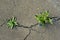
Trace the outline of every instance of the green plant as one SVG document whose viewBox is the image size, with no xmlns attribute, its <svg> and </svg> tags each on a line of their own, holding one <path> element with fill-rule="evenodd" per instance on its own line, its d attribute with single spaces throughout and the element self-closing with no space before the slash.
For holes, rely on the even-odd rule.
<svg viewBox="0 0 60 40">
<path fill-rule="evenodd" d="M 47 23 L 53 24 L 52 20 L 49 16 L 49 11 L 45 11 L 40 14 L 36 15 L 35 16 L 36 19 L 40 24 L 45 25 Z"/>
<path fill-rule="evenodd" d="M 14 29 L 13 28 L 18 25 L 16 21 L 16 19 L 17 18 L 14 17 L 10 18 L 7 22 L 8 28 Z"/>
</svg>

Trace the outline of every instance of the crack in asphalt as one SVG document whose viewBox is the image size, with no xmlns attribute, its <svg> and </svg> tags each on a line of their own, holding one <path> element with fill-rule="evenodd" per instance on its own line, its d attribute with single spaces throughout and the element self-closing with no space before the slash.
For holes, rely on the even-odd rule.
<svg viewBox="0 0 60 40">
<path fill-rule="evenodd" d="M 29 30 L 29 32 L 24 39 L 25 40 L 26 40 L 29 35 L 30 35 L 31 31 L 32 30 L 32 31 L 36 31 L 36 32 L 41 33 L 37 31 L 33 29 L 32 28 L 39 24 L 40 23 L 36 23 L 36 24 L 30 26 L 30 27 L 22 25 L 18 25 L 18 27 L 28 28 Z"/>
<path fill-rule="evenodd" d="M 20 24 L 16 27 L 21 27 L 30 29 L 29 30 L 29 32 L 24 39 L 25 40 L 26 40 L 29 35 L 30 35 L 31 31 L 32 30 L 32 31 L 36 31 L 36 32 L 40 33 L 40 32 L 33 29 L 32 28 L 39 24 L 40 23 L 37 23 L 30 26 L 31 27 L 27 26 L 21 25 Z M 2 26 L 8 22 L 5 22 L 0 25 L 1 26 Z"/>
<path fill-rule="evenodd" d="M 31 31 L 30 29 L 29 32 L 24 39 L 25 40 L 26 40 L 29 35 L 30 35 Z"/>
<path fill-rule="evenodd" d="M 18 24 L 17 28 L 18 27 L 28 28 L 29 29 L 29 33 L 25 36 L 24 40 L 26 40 L 31 33 L 31 31 L 36 31 L 37 33 L 41 33 L 40 32 L 33 29 L 31 29 L 40 23 L 38 23 L 28 26 L 26 26 Z M 50 17 L 53 18 L 57 18 L 56 21 L 59 21 L 60 19 L 60 18 L 54 17 Z M 0 25 L 1 26 L 2 26 L 7 23 L 6 21 Z M 43 33 L 44 33 L 44 32 L 43 31 Z"/>
</svg>

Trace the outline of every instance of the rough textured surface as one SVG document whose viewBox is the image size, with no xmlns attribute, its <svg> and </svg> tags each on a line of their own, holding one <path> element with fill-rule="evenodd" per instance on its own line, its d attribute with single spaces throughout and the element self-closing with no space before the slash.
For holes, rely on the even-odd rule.
<svg viewBox="0 0 60 40">
<path fill-rule="evenodd" d="M 6 22 L 6 19 L 9 19 L 11 16 L 14 16 L 17 17 L 17 20 L 20 24 L 30 27 L 32 25 L 37 23 L 34 17 L 34 15 L 40 13 L 41 11 L 48 10 L 50 11 L 50 16 L 58 16 L 58 17 L 60 16 L 60 0 L 0 0 L 0 25 L 3 24 L 2 26 L 0 26 L 0 40 L 24 40 L 24 39 L 29 32 L 29 28 L 17 27 L 17 29 L 14 29 L 12 30 L 12 29 L 8 29 L 7 26 L 4 22 Z M 48 25 L 48 27 L 47 28 L 42 28 L 39 25 L 37 25 L 33 27 L 34 30 L 31 30 L 31 32 L 30 35 L 25 40 L 60 40 L 60 22 L 59 21 L 55 23 L 55 25 Z M 4 24 L 3 23 L 4 23 Z"/>
</svg>

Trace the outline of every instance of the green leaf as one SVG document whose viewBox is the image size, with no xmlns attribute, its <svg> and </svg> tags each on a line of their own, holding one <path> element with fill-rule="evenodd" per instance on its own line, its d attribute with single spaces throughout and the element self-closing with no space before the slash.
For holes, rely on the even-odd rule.
<svg viewBox="0 0 60 40">
<path fill-rule="evenodd" d="M 53 24 L 52 19 L 49 18 L 50 25 L 51 24 Z"/>
<path fill-rule="evenodd" d="M 17 24 L 18 26 L 17 22 L 14 22 L 16 26 Z"/>
<path fill-rule="evenodd" d="M 52 19 L 49 18 L 49 12 L 47 11 L 42 12 L 41 14 L 35 15 L 36 20 L 40 23 L 42 23 L 42 25 L 45 25 L 47 23 L 53 24 Z"/>
<path fill-rule="evenodd" d="M 38 22 L 40 23 L 39 17 L 36 15 L 35 17 Z"/>
<path fill-rule="evenodd" d="M 14 26 L 18 25 L 16 21 L 15 17 L 11 17 L 13 18 L 9 19 L 7 23 L 8 27 L 12 29 Z"/>
</svg>

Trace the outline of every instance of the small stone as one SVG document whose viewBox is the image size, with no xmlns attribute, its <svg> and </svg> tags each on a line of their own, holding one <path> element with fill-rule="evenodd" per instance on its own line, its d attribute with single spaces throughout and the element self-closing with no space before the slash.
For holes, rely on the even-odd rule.
<svg viewBox="0 0 60 40">
<path fill-rule="evenodd" d="M 40 8 L 37 8 L 38 11 Z"/>
</svg>

